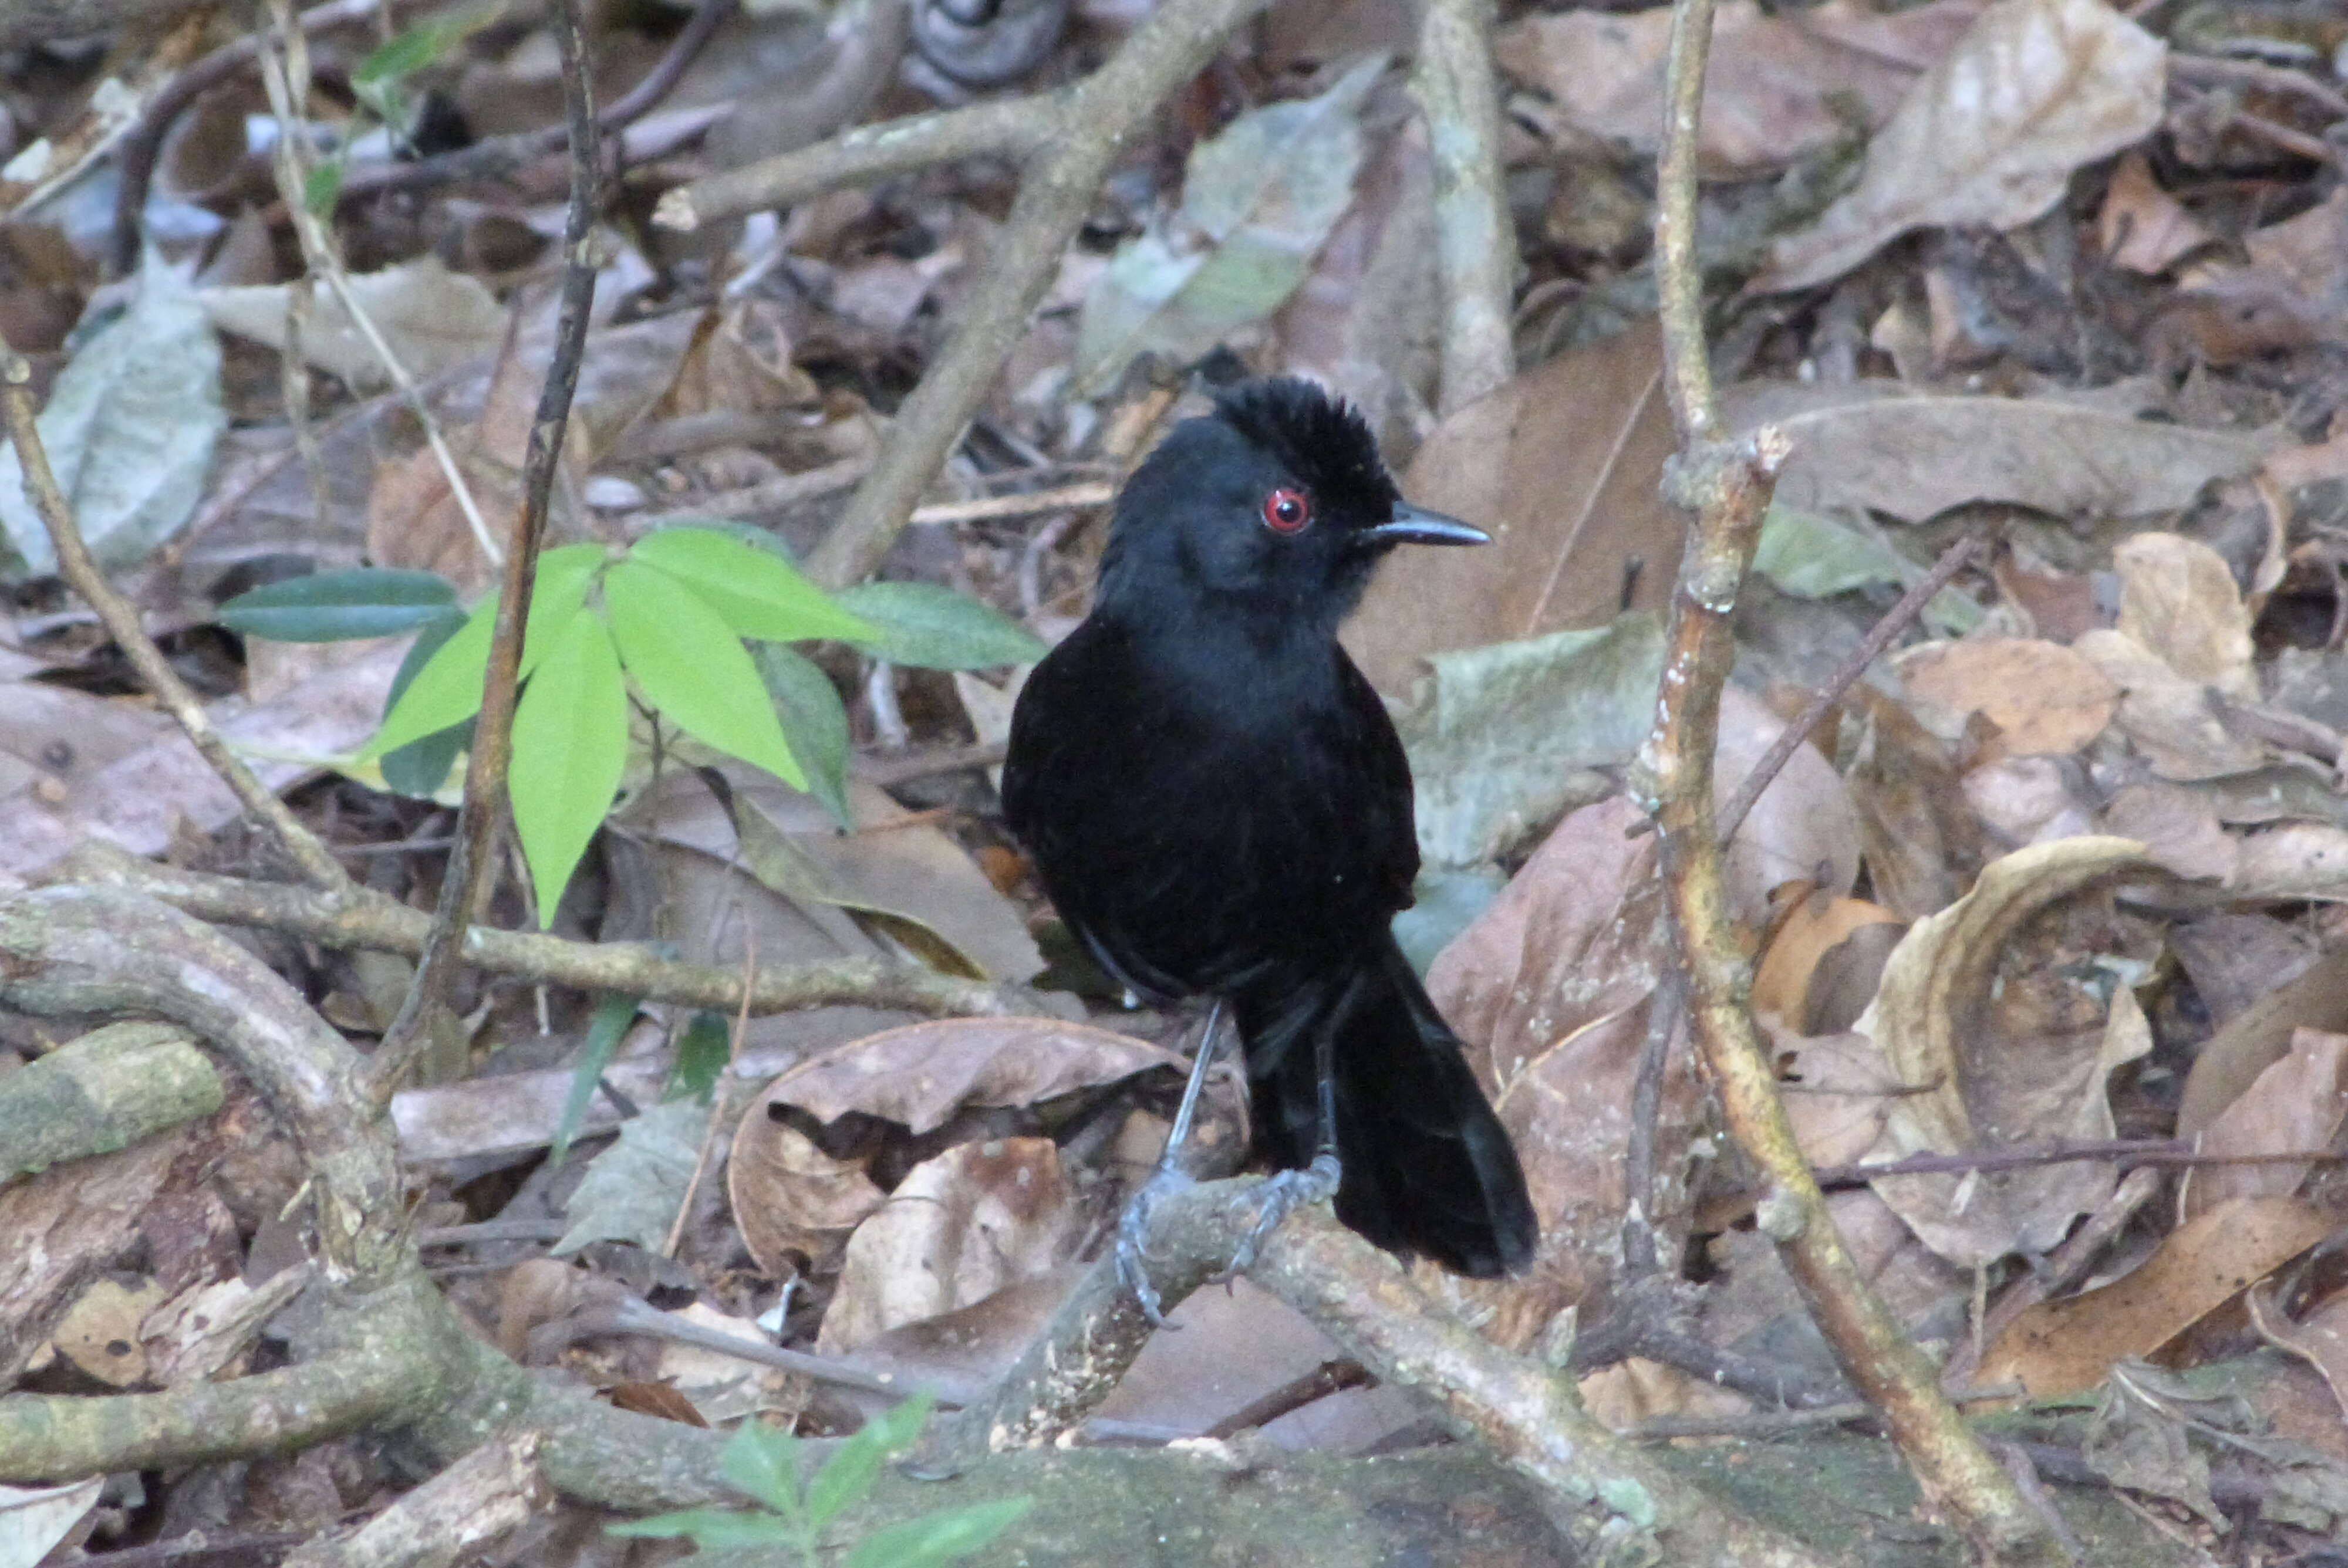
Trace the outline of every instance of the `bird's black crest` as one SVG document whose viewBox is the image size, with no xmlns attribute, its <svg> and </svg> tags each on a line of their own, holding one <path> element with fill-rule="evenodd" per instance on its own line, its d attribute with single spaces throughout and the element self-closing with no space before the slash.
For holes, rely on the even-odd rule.
<svg viewBox="0 0 2348 1568">
<path fill-rule="evenodd" d="M 1312 492 L 1324 509 L 1364 527 L 1385 521 L 1400 495 L 1381 459 L 1368 423 L 1353 405 L 1301 378 L 1283 376 L 1250 382 L 1217 396 L 1218 415 L 1272 455 Z"/>
</svg>

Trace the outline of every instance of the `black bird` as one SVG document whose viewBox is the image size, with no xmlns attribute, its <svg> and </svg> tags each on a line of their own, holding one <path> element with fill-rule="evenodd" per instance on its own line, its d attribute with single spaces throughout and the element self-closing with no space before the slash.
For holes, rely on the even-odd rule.
<svg viewBox="0 0 2348 1568">
<path fill-rule="evenodd" d="M 1159 1181 L 1181 1180 L 1172 1160 L 1214 1041 L 1215 1019 L 1228 1006 L 1243 1042 L 1258 1153 L 1282 1170 L 1257 1237 L 1296 1203 L 1334 1194 L 1338 1219 L 1377 1245 L 1480 1277 L 1519 1270 L 1532 1255 L 1537 1226 L 1518 1159 L 1462 1051 L 1390 936 L 1390 917 L 1410 904 L 1418 862 L 1406 756 L 1380 700 L 1335 638 L 1380 561 L 1397 543 L 1486 543 L 1478 529 L 1404 504 L 1359 414 L 1303 380 L 1276 377 L 1224 393 L 1212 414 L 1183 422 L 1132 474 L 1118 497 L 1090 615 L 1033 671 L 1015 707 L 1003 779 L 1003 804 L 1060 915 L 1112 978 L 1156 1002 L 1204 996 L 1217 1002 Z M 1136 1245 L 1139 1215 L 1130 1213 L 1120 1247 Z M 1128 1249 L 1128 1276 L 1155 1309 Z"/>
</svg>

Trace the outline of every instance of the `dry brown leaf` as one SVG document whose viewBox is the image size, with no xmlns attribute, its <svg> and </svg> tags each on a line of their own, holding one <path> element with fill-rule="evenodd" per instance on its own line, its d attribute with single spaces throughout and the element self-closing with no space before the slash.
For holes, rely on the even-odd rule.
<svg viewBox="0 0 2348 1568">
<path fill-rule="evenodd" d="M 2183 257 L 2214 241 L 2215 237 L 2193 219 L 2184 207 L 2158 186 L 2143 154 L 2131 150 L 2116 167 L 2096 221 L 2099 246 L 2113 263 L 2137 272 L 2155 275 L 2165 272 Z"/>
<path fill-rule="evenodd" d="M 2116 628 L 2155 652 L 2182 678 L 2213 686 L 2233 697 L 2256 698 L 2259 682 L 2251 670 L 2251 617 L 2225 559 L 2204 543 L 2171 533 L 2146 532 L 2124 539 L 2115 550 L 2114 564 L 2122 582 Z"/>
<path fill-rule="evenodd" d="M 507 313 L 488 288 L 472 276 L 449 271 L 438 257 L 428 253 L 417 260 L 349 279 L 351 292 L 405 370 L 416 381 L 427 381 L 495 345 L 506 335 Z M 319 288 L 301 343 L 306 362 L 338 377 L 357 392 L 374 392 L 392 385 L 394 378 L 334 290 Z M 215 326 L 274 349 L 283 349 L 288 284 L 201 289 L 196 297 Z"/>
<path fill-rule="evenodd" d="M 788 1278 L 798 1269 L 794 1252 L 819 1268 L 829 1263 L 835 1248 L 886 1200 L 886 1194 L 870 1179 L 862 1158 L 834 1158 L 798 1130 L 768 1115 L 769 1100 L 764 1094 L 751 1104 L 737 1127 L 727 1165 L 728 1201 L 747 1249 L 769 1278 Z"/>
<path fill-rule="evenodd" d="M 2261 1156 L 2326 1149 L 2348 1115 L 2348 1035 L 2301 1028 L 2293 1032 L 2289 1054 L 2265 1070 L 2241 1095 L 2212 1119 L 2198 1147 L 2206 1155 Z M 2313 1167 L 2306 1163 L 2198 1166 L 2187 1170 L 2180 1211 L 2188 1219 L 2236 1198 L 2291 1195 Z"/>
<path fill-rule="evenodd" d="M 2126 786 L 2116 794 L 2102 815 L 2102 831 L 2142 843 L 2154 861 L 2173 875 L 2188 880 L 2212 881 L 2230 886 L 2238 880 L 2241 859 L 2241 843 L 2225 832 L 2209 803 L 2189 789 L 2157 780 Z"/>
<path fill-rule="evenodd" d="M 2205 684 L 2183 677 L 2136 638 L 2116 629 L 2101 629 L 2084 633 L 2072 647 L 2123 693 L 2116 723 L 2161 777 L 2178 782 L 2191 782 L 2250 772 L 2271 760 L 2267 747 L 2234 734 L 2218 717 Z"/>
<path fill-rule="evenodd" d="M 1894 667 L 1910 695 L 1962 715 L 1979 712 L 1997 726 L 1998 733 L 1982 752 L 1982 762 L 2031 754 L 2073 753 L 2085 748 L 2101 733 L 2116 711 L 2119 691 L 2081 656 L 2052 642 L 2023 638 L 1982 637 L 1926 643 L 1902 652 Z"/>
<path fill-rule="evenodd" d="M 1423 552 L 1408 569 L 1379 574 L 1343 638 L 1375 686 L 1395 696 L 1407 694 L 1427 654 L 1610 622 L 1624 608 L 1662 609 L 1676 574 L 1684 525 L 1659 497 L 1662 465 L 1675 445 L 1660 381 L 1660 336 L 1651 321 L 1601 343 L 1562 354 L 1447 416 L 1418 450 L 1402 487 L 1417 502 L 1473 522 L 1493 534 L 1494 544 L 1477 549 Z M 1641 563 L 1626 606 L 1625 578 L 1632 559 Z"/>
<path fill-rule="evenodd" d="M 1794 446 L 1775 496 L 1781 505 L 1826 516 L 1856 507 L 1918 522 L 1970 501 L 2012 502 L 2066 518 L 2141 516 L 2184 507 L 2214 478 L 2235 477 L 2257 470 L 2270 440 L 2139 417 L 2160 407 L 2160 398 L 2147 385 L 2128 384 L 2074 395 L 2018 398 L 1921 392 L 1894 382 L 1861 381 L 1834 386 L 1750 382 L 1724 391 L 1724 423 L 1735 433 L 1774 424 Z"/>
<path fill-rule="evenodd" d="M 1852 689 L 1848 702 L 1865 717 L 1847 781 L 1860 819 L 1860 844 L 1876 899 L 1906 920 L 1928 916 L 1950 905 L 1976 871 L 1983 850 L 1980 828 L 1945 743 L 1922 727 L 1909 708 L 1862 682 Z"/>
<path fill-rule="evenodd" d="M 1915 86 L 1871 143 L 1858 183 L 1807 229 L 1779 240 L 1756 289 L 1772 291 L 1804 287 L 1839 276 L 1901 233 L 1922 226 L 2014 228 L 2041 215 L 2061 198 L 2073 170 L 2148 136 L 2161 123 L 2166 53 L 2162 43 L 2098 0 L 1999 0 Z"/>
<path fill-rule="evenodd" d="M 1832 763 L 1813 745 L 1798 746 L 1759 797 L 1727 846 L 1724 871 L 1734 915 L 1757 925 L 1767 917 L 1773 890 L 1790 882 L 1806 881 L 1837 894 L 1848 892 L 1856 881 L 1859 866 L 1859 819 L 1849 791 Z M 1715 746 L 1715 793 L 1723 802 L 1730 796 L 1787 728 L 1787 723 L 1759 700 L 1734 686 L 1724 689 Z"/>
<path fill-rule="evenodd" d="M 2230 1020 L 2199 1050 L 2181 1091 L 2176 1134 L 2189 1139 L 2207 1131 L 2225 1109 L 2239 1100 L 2268 1068 L 2284 1058 L 2297 1031 L 2303 1029 L 2329 1031 L 2348 1030 L 2348 953 L 2335 953 L 2320 958 L 2291 979 L 2266 992 L 2243 1011 Z"/>
<path fill-rule="evenodd" d="M 2230 889 L 2244 897 L 2272 900 L 2308 899 L 2336 901 L 2348 896 L 2348 831 L 2324 823 L 2286 823 L 2239 841 L 2240 854 Z"/>
<path fill-rule="evenodd" d="M 1626 1198 L 1622 1186 L 1630 1098 L 1660 962 L 1660 911 L 1651 835 L 1632 839 L 1625 831 L 1643 818 L 1636 805 L 1620 796 L 1567 815 L 1488 909 L 1438 955 L 1428 974 L 1429 995 L 1465 1040 L 1521 1156 L 1541 1230 L 1542 1245 L 1530 1276 L 1520 1281 L 1462 1287 L 1500 1307 L 1487 1333 L 1514 1346 L 1531 1342 L 1556 1310 L 1578 1301 L 1589 1311 L 1607 1283 Z M 1656 1132 L 1658 1195 L 1651 1215 L 1668 1253 L 1688 1224 L 1686 1174 L 1673 1155 L 1687 1147 L 1701 1112 L 1701 1092 L 1681 1046 L 1672 1051 Z"/>
<path fill-rule="evenodd" d="M 778 302 L 757 296 L 729 302 L 723 310 L 705 311 L 654 414 L 661 417 L 689 415 L 717 410 L 749 412 L 771 411 L 817 401 L 821 392 L 810 377 L 793 362 L 791 342 Z"/>
<path fill-rule="evenodd" d="M 653 1376 L 701 1425 L 748 1417 L 766 1406 L 765 1391 L 794 1376 L 704 1346 L 674 1341 L 663 1341 Z M 721 1335 L 763 1348 L 772 1341 L 754 1320 L 729 1314 L 701 1301 L 662 1315 L 685 1326 Z"/>
<path fill-rule="evenodd" d="M 2019 1316 L 1988 1349 L 1976 1380 L 1983 1385 L 2017 1383 L 2030 1399 L 2047 1399 L 2092 1388 L 2123 1358 L 2148 1356 L 2331 1232 L 2332 1223 L 2321 1210 L 2293 1198 L 2240 1198 L 2196 1218 L 2169 1235 L 2143 1265 L 2116 1283 L 2072 1298 L 2039 1304 Z"/>
<path fill-rule="evenodd" d="M 2078 958 L 2064 930 L 2031 927 L 2035 918 L 2076 894 L 2149 865 L 2141 845 L 2120 838 L 2084 836 L 2031 846 L 1989 863 L 1963 899 L 1912 926 L 1887 963 L 1875 1001 L 1854 1027 L 1879 1043 L 1904 1092 L 1893 1100 L 1873 1159 L 1890 1160 L 1921 1153 L 1956 1153 L 2001 1143 L 2111 1137 L 2114 1132 L 2104 1085 L 2113 1068 L 2148 1050 L 2151 1037 L 2131 991 L 2119 986 L 2100 1025 L 2072 1016 L 2081 999 L 2066 973 Z M 1887 1176 L 1873 1186 L 1934 1252 L 1962 1266 L 1985 1265 L 2016 1250 L 2035 1254 L 2056 1244 L 2077 1215 L 2102 1200 L 2115 1179 L 2107 1167 L 2071 1164 L 1988 1174 Z M 2028 927 L 2034 940 L 2016 942 Z"/>
<path fill-rule="evenodd" d="M 2322 443 L 2276 449 L 2267 456 L 2260 477 L 2286 498 L 2298 488 L 2327 480 L 2348 479 L 2348 421 L 2335 421 L 2337 426 Z"/>
<path fill-rule="evenodd" d="M 1618 1432 L 1626 1431 L 1662 1417 L 1720 1418 L 1743 1414 L 1753 1409 L 1750 1399 L 1673 1368 L 1640 1357 L 1633 1357 L 1581 1378 L 1576 1387 L 1588 1417 Z"/>
<path fill-rule="evenodd" d="M 935 1131 L 963 1105 L 1024 1107 L 1160 1067 L 1185 1072 L 1188 1059 L 1163 1048 L 1088 1025 L 1040 1018 L 965 1018 L 925 1021 L 885 1031 L 824 1052 L 780 1075 L 760 1095 L 761 1102 L 798 1106 L 826 1123 L 854 1111 L 901 1123 L 916 1134 Z"/>
<path fill-rule="evenodd" d="M 1798 1037 L 1764 1020 L 1772 1049 L 1780 1060 L 1781 1094 L 1803 1154 L 1815 1167 L 1858 1163 L 1880 1140 L 1887 1122 L 1890 1102 L 1905 1087 L 1872 1038 L 1854 1031 L 1818 1037 Z"/>
<path fill-rule="evenodd" d="M 1826 955 L 1856 932 L 1869 926 L 1899 926 L 1904 924 L 1894 912 L 1870 901 L 1823 893 L 1807 886 L 1790 900 L 1784 917 L 1768 935 L 1756 970 L 1750 1005 L 1757 1015 L 1773 1016 L 1797 1031 L 1807 1030 L 1812 980 Z"/>
<path fill-rule="evenodd" d="M 1731 0 L 1715 13 L 1714 66 L 1705 81 L 1698 151 L 1707 176 L 1748 176 L 1778 169 L 1830 146 L 1848 131 L 1830 99 L 1842 93 L 1857 103 L 1869 128 L 1883 124 L 1921 74 L 1944 56 L 1984 8 L 1984 0 L 1944 0 L 1890 15 L 1842 0 L 1787 15 L 1766 15 L 1751 0 Z M 1581 10 L 1528 16 L 1502 30 L 1493 44 L 1499 67 L 1521 83 L 1545 90 L 1550 101 L 1542 112 L 1583 136 L 1601 138 L 1651 156 L 1660 148 L 1670 10 L 1659 7 L 1630 15 Z"/>
<path fill-rule="evenodd" d="M 2310 302 L 2336 308 L 2348 303 L 2348 188 L 2336 187 L 2323 201 L 2289 220 L 2251 231 L 2242 241 L 2253 266 L 2280 280 Z"/>
<path fill-rule="evenodd" d="M 1241 1276 L 1231 1288 L 1195 1291 L 1169 1317 L 1182 1331 L 1153 1336 L 1097 1413 L 1104 1418 L 1138 1422 L 1181 1435 L 1194 1435 L 1343 1355 L 1336 1344 L 1295 1309 Z"/>
<path fill-rule="evenodd" d="M 1015 1138 L 962 1143 L 915 1167 L 850 1238 L 839 1285 L 818 1337 L 819 1351 L 843 1354 L 886 1329 L 971 1304 L 1014 1281 L 1046 1272 L 1063 1261 L 1080 1237 L 1085 1223 L 1080 1204 L 1062 1168 L 1057 1146 L 1049 1138 Z"/>
</svg>

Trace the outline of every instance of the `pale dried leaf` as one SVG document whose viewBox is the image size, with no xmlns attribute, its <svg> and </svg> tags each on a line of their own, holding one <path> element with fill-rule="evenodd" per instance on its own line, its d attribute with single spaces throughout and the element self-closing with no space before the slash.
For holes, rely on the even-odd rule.
<svg viewBox="0 0 2348 1568">
<path fill-rule="evenodd" d="M 1922 644 L 1900 653 L 1893 666 L 1910 695 L 1962 715 L 1980 712 L 1996 725 L 1999 733 L 1982 750 L 1982 761 L 2042 753 L 2073 753 L 2085 748 L 2103 732 L 2116 710 L 2120 692 L 2081 656 L 2054 643 L 2030 639 L 1987 636 Z"/>
<path fill-rule="evenodd" d="M 1983 13 L 1944 58 L 1917 82 L 1871 144 L 1858 185 L 1836 201 L 1810 228 L 1778 241 L 1756 289 L 1801 288 L 1839 276 L 1901 233 L 1924 226 L 2013 228 L 2039 217 L 2060 199 L 2074 169 L 2141 140 L 2159 125 L 2163 110 L 2166 46 L 2099 0 L 2003 0 Z"/>
<path fill-rule="evenodd" d="M 2266 1069 L 2237 1100 L 2215 1117 L 2199 1141 L 2199 1153 L 2208 1155 L 2263 1156 L 2326 1150 L 2348 1112 L 2348 1035 L 2300 1028 L 2293 1032 L 2289 1054 Z M 2313 1167 L 2305 1162 L 2193 1167 L 2187 1172 L 2180 1212 L 2189 1219 L 2236 1197 L 2290 1196 Z"/>
<path fill-rule="evenodd" d="M 2307 1029 L 2329 1031 L 2348 1030 L 2348 953 L 2333 953 L 2318 959 L 2291 979 L 2267 990 L 2241 1012 L 2228 1020 L 2197 1053 L 2182 1091 L 2177 1122 L 2177 1135 L 2189 1139 L 2206 1131 L 2269 1067 L 2285 1057 L 2297 1030 Z"/>
<path fill-rule="evenodd" d="M 449 271 L 438 257 L 427 253 L 420 259 L 349 279 L 351 293 L 413 379 L 427 380 L 496 345 L 505 336 L 506 313 L 488 288 L 472 276 Z M 394 379 L 335 291 L 319 286 L 303 335 L 304 358 L 312 365 L 339 377 L 355 391 L 373 392 L 391 385 Z M 286 304 L 290 285 L 281 284 L 199 290 L 195 299 L 214 326 L 282 352 L 285 339 Z"/>
<path fill-rule="evenodd" d="M 746 1247 L 768 1277 L 788 1278 L 800 1266 L 788 1255 L 798 1253 L 810 1264 L 821 1267 L 851 1231 L 883 1203 L 887 1195 L 869 1178 L 862 1158 L 833 1158 L 795 1128 L 768 1114 L 769 1100 L 763 1094 L 749 1106 L 736 1132 L 726 1170 L 729 1203 Z"/>
<path fill-rule="evenodd" d="M 1049 1138 L 1017 1138 L 960 1144 L 914 1168 L 850 1238 L 837 1290 L 819 1334 L 819 1351 L 843 1354 L 889 1328 L 969 1305 L 1019 1279 L 1046 1272 L 1062 1261 L 1082 1235 L 1085 1220 L 1076 1194 L 1064 1173 L 1056 1146 Z"/>
<path fill-rule="evenodd" d="M 2116 723 L 2162 778 L 2186 783 L 2249 772 L 2269 762 L 2270 753 L 2264 745 L 2237 736 L 2218 718 L 2205 684 L 2178 675 L 2162 658 L 2133 637 L 2116 629 L 2100 629 L 2082 634 L 2072 647 L 2123 693 Z"/>
<path fill-rule="evenodd" d="M 2131 151 L 2116 166 L 2097 221 L 2097 237 L 2102 250 L 2114 264 L 2147 275 L 2164 272 L 2183 257 L 2213 242 L 2215 237 L 2193 219 L 2184 207 L 2157 185 L 2142 153 Z"/>
<path fill-rule="evenodd" d="M 2146 531 L 2125 538 L 2115 550 L 2114 563 L 2122 583 L 2116 628 L 2152 650 L 2182 678 L 2209 685 L 2234 697 L 2255 698 L 2260 692 L 2251 667 L 2250 614 L 2225 559 L 2204 543 L 2171 533 Z"/>
</svg>

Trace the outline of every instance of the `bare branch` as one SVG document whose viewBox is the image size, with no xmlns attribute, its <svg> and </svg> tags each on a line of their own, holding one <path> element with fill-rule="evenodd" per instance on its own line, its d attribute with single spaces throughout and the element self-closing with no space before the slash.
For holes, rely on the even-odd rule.
<svg viewBox="0 0 2348 1568">
<path fill-rule="evenodd" d="M 1519 252 L 1500 167 L 1501 118 L 1491 50 L 1495 0 L 1425 0 L 1411 89 L 1426 121 L 1434 180 L 1438 269 L 1443 294 L 1442 359 L 1438 412 L 1446 414 L 1494 390 L 1514 375 L 1510 323 Z"/>
</svg>

